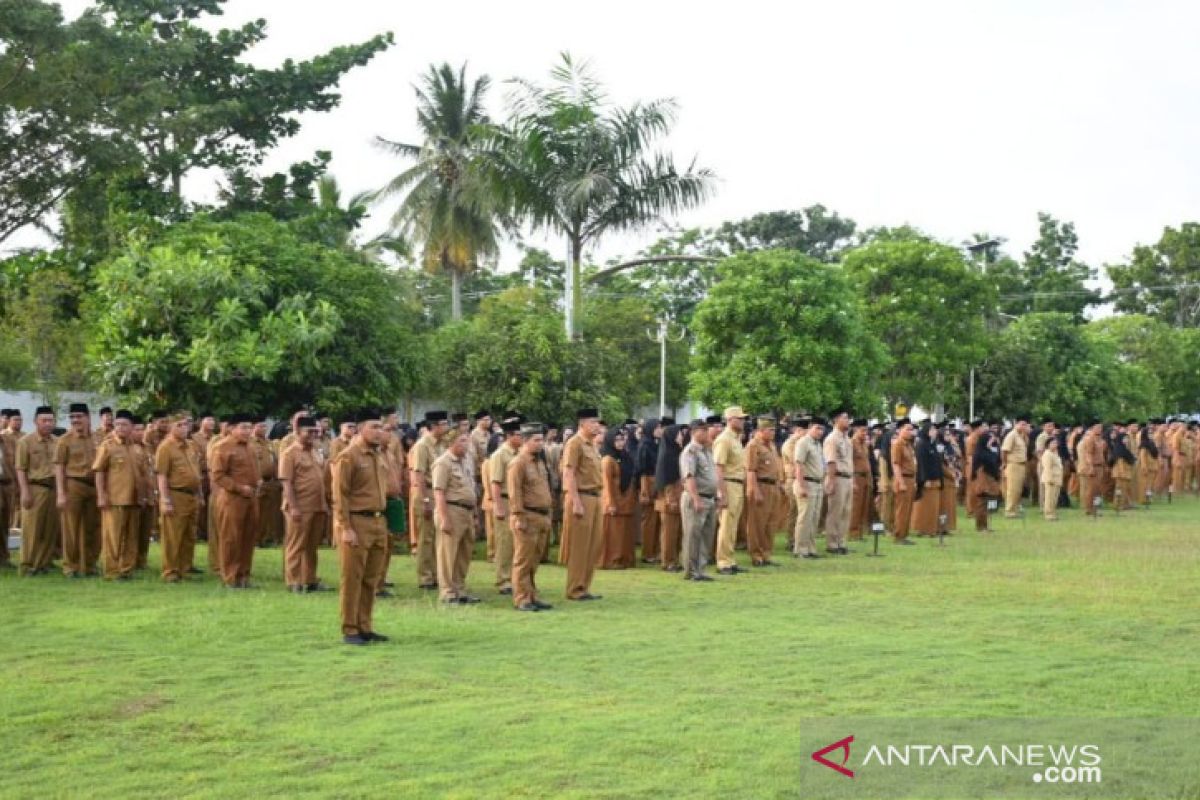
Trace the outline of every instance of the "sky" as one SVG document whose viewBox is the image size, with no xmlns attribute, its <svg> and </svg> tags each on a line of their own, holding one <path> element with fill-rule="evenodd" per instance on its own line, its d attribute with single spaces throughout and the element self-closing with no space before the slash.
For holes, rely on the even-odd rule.
<svg viewBox="0 0 1200 800">
<path fill-rule="evenodd" d="M 821 204 L 866 226 L 911 224 L 955 245 L 977 231 L 1007 238 L 1007 251 L 1018 256 L 1035 238 L 1039 210 L 1076 224 L 1083 259 L 1094 266 L 1124 260 L 1135 244 L 1156 242 L 1164 227 L 1200 218 L 1200 74 L 1199 3 L 1048 0 L 949 2 L 628 2 L 579 3 L 535 1 L 427 3 L 357 0 L 228 0 L 224 25 L 266 18 L 269 38 L 249 55 L 254 63 L 268 67 L 392 30 L 396 45 L 343 79 L 341 105 L 330 113 L 304 115 L 302 132 L 273 151 L 264 167 L 274 172 L 323 148 L 334 152 L 331 169 L 347 194 L 379 186 L 404 165 L 370 144 L 375 135 L 412 142 L 416 136 L 413 85 L 430 64 L 445 61 L 494 78 L 491 112 L 502 116 L 508 77 L 544 78 L 563 50 L 589 61 L 617 104 L 673 96 L 680 106 L 678 124 L 662 146 L 684 164 L 693 158 L 719 175 L 717 194 L 706 204 L 664 224 L 686 227 L 713 225 L 761 212 Z M 634 254 L 663 235 L 662 225 L 601 240 L 594 261 Z M 212 198 L 213 177 L 199 175 L 186 186 L 191 198 Z M 563 242 L 536 235 L 527 241 L 562 255 Z M 368 235 L 381 229 L 389 214 L 381 209 L 367 224 Z M 68 0 L 63 10 L 72 17 L 88 3 Z M 501 268 L 513 266 L 516 251 L 508 247 Z"/>
</svg>

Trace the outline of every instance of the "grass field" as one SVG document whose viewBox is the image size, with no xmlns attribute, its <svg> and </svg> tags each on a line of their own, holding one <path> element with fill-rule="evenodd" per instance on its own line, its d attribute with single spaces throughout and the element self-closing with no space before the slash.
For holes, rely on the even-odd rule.
<svg viewBox="0 0 1200 800">
<path fill-rule="evenodd" d="M 538 580 L 555 611 L 520 615 L 491 590 L 491 566 L 475 561 L 470 582 L 485 604 L 447 608 L 416 589 L 409 557 L 392 561 L 398 596 L 377 607 L 376 629 L 394 637 L 391 643 L 355 649 L 339 644 L 336 594 L 293 596 L 282 591 L 278 550 L 257 551 L 255 592 L 224 592 L 211 577 L 183 586 L 163 586 L 150 573 L 128 585 L 0 575 L 0 603 L 6 623 L 0 656 L 0 719 L 4 719 L 0 797 L 453 797 L 457 798 L 660 797 L 799 797 L 797 771 L 808 758 L 798 727 L 812 717 L 1200 717 L 1200 502 L 1185 500 L 1142 513 L 1085 521 L 1073 510 L 1058 524 L 998 520 L 996 535 L 958 534 L 941 549 L 926 540 L 908 549 L 881 542 L 886 558 L 866 558 L 863 544 L 852 556 L 805 563 L 780 555 L 783 567 L 698 585 L 650 568 L 597 574 L 594 590 L 606 596 L 600 603 L 562 603 L 563 570 L 543 566 Z M 323 550 L 322 578 L 336 585 L 336 560 Z"/>
</svg>

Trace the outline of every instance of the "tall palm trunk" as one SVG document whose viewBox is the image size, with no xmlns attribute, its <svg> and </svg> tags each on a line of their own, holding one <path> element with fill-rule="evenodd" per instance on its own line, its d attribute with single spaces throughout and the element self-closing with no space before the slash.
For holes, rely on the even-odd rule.
<svg viewBox="0 0 1200 800">
<path fill-rule="evenodd" d="M 461 296 L 462 280 L 462 273 L 455 269 L 451 269 L 451 316 L 453 321 L 460 321 L 462 318 L 462 300 Z"/>
</svg>

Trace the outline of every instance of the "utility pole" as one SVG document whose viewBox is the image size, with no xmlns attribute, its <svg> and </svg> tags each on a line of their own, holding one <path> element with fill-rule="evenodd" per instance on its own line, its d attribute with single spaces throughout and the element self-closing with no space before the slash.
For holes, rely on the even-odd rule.
<svg viewBox="0 0 1200 800">
<path fill-rule="evenodd" d="M 677 335 L 671 335 L 671 321 L 664 315 L 657 320 L 658 326 L 657 332 L 647 329 L 646 333 L 652 341 L 657 341 L 660 345 L 660 398 L 659 419 L 665 417 L 666 399 L 666 371 L 667 345 L 668 341 L 675 342 L 681 341 L 686 334 L 686 329 L 679 325 Z"/>
</svg>

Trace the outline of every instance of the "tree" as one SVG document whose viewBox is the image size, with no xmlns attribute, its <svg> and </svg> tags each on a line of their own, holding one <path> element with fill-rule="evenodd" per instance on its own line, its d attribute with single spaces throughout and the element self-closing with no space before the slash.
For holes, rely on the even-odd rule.
<svg viewBox="0 0 1200 800">
<path fill-rule="evenodd" d="M 567 301 L 568 335 L 575 336 L 582 293 L 581 268 L 584 249 L 610 232 L 640 228 L 664 216 L 697 206 L 713 192 L 714 177 L 711 171 L 691 165 L 681 172 L 668 154 L 650 152 L 655 140 L 669 133 L 675 119 L 676 101 L 661 99 L 624 108 L 612 106 L 586 64 L 577 64 L 565 53 L 560 64 L 552 70 L 549 87 L 518 79 L 508 122 L 493 132 L 492 178 L 507 191 L 514 212 L 535 227 L 565 236 L 569 245 L 571 294 Z"/>
<path fill-rule="evenodd" d="M 1102 301 L 1100 291 L 1088 289 L 1085 282 L 1095 277 L 1095 271 L 1075 258 L 1078 247 L 1078 239 L 1073 222 L 1061 223 L 1048 213 L 1038 212 L 1039 234 L 1030 250 L 1025 253 L 1022 267 L 1023 289 L 1027 296 L 1017 307 L 1017 313 L 1046 312 L 1068 313 L 1081 323 L 1087 308 Z"/>
<path fill-rule="evenodd" d="M 986 355 L 983 319 L 985 312 L 994 306 L 994 292 L 978 272 L 968 268 L 959 250 L 918 235 L 909 233 L 876 237 L 871 243 L 847 252 L 842 265 L 857 294 L 864 299 L 867 325 L 873 334 L 888 346 L 893 364 L 883 383 L 890 408 L 900 398 L 929 407 L 946 402 L 959 383 L 958 379 Z"/>
<path fill-rule="evenodd" d="M 452 319 L 462 318 L 461 285 L 463 276 L 477 269 L 481 260 L 492 259 L 498 254 L 500 198 L 482 169 L 483 132 L 489 121 L 483 105 L 491 80 L 485 75 L 468 84 L 465 64 L 457 73 L 446 63 L 429 69 L 417 91 L 418 123 L 423 139 L 422 145 L 405 144 L 377 137 L 377 144 L 388 151 L 416 163 L 393 178 L 372 197 L 380 201 L 406 191 L 406 196 L 392 219 L 393 232 L 420 243 L 424 268 L 449 275 L 452 282 Z"/>
<path fill-rule="evenodd" d="M 1111 348 L 1120 362 L 1142 368 L 1151 376 L 1150 383 L 1160 389 L 1162 404 L 1156 411 L 1180 413 L 1193 411 L 1200 393 L 1200 365 L 1193 356 L 1200 348 L 1200 328 L 1172 328 L 1167 323 L 1144 315 L 1132 314 L 1103 318 L 1089 323 L 1085 328 L 1085 334 L 1091 342 Z"/>
<path fill-rule="evenodd" d="M 1137 245 L 1128 264 L 1107 266 L 1107 272 L 1114 285 L 1114 304 L 1117 312 L 1144 314 L 1180 328 L 1200 327 L 1200 223 L 1188 222 L 1176 228 L 1166 227 L 1156 245 Z"/>
<path fill-rule="evenodd" d="M 82 390 L 87 388 L 84 367 L 85 330 L 77 315 L 81 287 L 79 279 L 54 255 L 29 253 L 4 262 L 2 290 L 0 296 L 3 312 L 0 316 L 0 341 L 6 342 L 0 360 L 0 384 L 6 388 L 36 390 L 48 394 L 63 390 Z M 17 282 L 8 279 L 18 275 L 22 277 Z"/>
<path fill-rule="evenodd" d="M 415 384 L 422 367 L 412 330 L 418 313 L 386 270 L 364 258 L 303 239 L 293 227 L 258 212 L 220 221 L 202 216 L 171 228 L 153 241 L 138 242 L 97 270 L 94 334 L 90 355 L 98 385 L 136 406 L 201 405 L 222 413 L 246 408 L 280 414 L 298 403 L 316 403 L 329 412 L 341 412 L 366 404 L 391 404 Z"/>
<path fill-rule="evenodd" d="M 884 346 L 870 331 L 853 288 L 841 270 L 794 251 L 774 250 L 741 253 L 723 261 L 717 269 L 718 279 L 707 298 L 700 303 L 693 320 L 695 343 L 690 381 L 692 395 L 713 408 L 734 402 L 754 411 L 807 410 L 824 412 L 847 401 L 866 414 L 880 409 L 882 397 L 877 385 L 889 361 Z"/>
<path fill-rule="evenodd" d="M 853 220 L 839 216 L 835 211 L 831 213 L 822 205 L 817 204 L 798 211 L 777 211 L 761 213 L 737 222 L 726 222 L 712 232 L 713 239 L 725 246 L 729 254 L 750 250 L 773 249 L 787 249 L 797 251 L 827 263 L 836 262 L 842 249 L 849 245 L 856 229 L 856 224 Z"/>
</svg>

